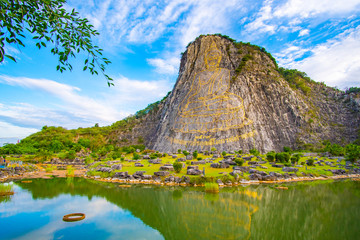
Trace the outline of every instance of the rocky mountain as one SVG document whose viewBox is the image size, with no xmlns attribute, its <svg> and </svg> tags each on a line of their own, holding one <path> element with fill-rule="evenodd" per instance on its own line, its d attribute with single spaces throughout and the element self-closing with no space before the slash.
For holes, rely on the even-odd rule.
<svg viewBox="0 0 360 240">
<path fill-rule="evenodd" d="M 285 146 L 295 148 L 310 144 L 315 144 L 322 140 L 329 140 L 334 143 L 348 143 L 357 140 L 360 122 L 359 100 L 338 90 L 313 81 L 301 72 L 278 68 L 275 60 L 263 48 L 249 44 L 241 43 L 220 35 L 209 35 L 199 37 L 188 46 L 182 57 L 177 81 L 171 93 L 153 109 L 139 119 L 132 129 L 126 132 L 119 130 L 112 133 L 109 138 L 114 142 L 120 142 L 126 139 L 133 143 L 137 139 L 141 139 L 148 148 L 166 152 L 173 152 L 179 149 L 206 151 L 214 147 L 219 151 L 259 149 L 263 152 L 274 150 L 281 150 Z"/>
</svg>

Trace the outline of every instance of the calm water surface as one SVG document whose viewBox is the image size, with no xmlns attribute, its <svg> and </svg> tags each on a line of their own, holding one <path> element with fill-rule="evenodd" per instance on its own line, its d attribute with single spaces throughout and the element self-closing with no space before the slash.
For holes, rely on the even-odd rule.
<svg viewBox="0 0 360 240">
<path fill-rule="evenodd" d="M 279 190 L 270 185 L 262 185 L 221 189 L 219 194 L 205 194 L 201 188 L 164 187 L 150 186 L 133 186 L 129 188 L 122 188 L 116 183 L 104 183 L 83 179 L 40 179 L 27 183 L 17 182 L 13 183 L 15 194 L 11 197 L 0 197 L 0 239 L 183 239 L 296 239 L 360 239 L 360 183 L 351 181 L 327 182 L 313 182 L 288 184 L 289 190 Z M 74 212 L 86 213 L 86 218 L 78 222 L 62 222 L 62 216 Z"/>
</svg>

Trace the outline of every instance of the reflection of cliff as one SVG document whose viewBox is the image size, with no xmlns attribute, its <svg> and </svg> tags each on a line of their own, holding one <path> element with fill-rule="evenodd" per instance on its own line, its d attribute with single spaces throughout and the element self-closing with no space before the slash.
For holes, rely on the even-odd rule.
<svg viewBox="0 0 360 240">
<path fill-rule="evenodd" d="M 56 179 L 50 180 L 39 179 L 30 184 L 18 183 L 21 187 L 32 192 L 34 198 L 52 198 L 64 193 L 86 196 L 90 198 L 94 196 L 105 197 L 108 201 L 117 205 L 122 208 L 130 211 L 134 216 L 139 218 L 146 224 L 157 230 L 163 235 L 165 239 L 248 239 L 250 236 L 251 219 L 252 215 L 257 209 L 255 205 L 255 199 L 244 194 L 221 194 L 217 200 L 212 200 L 202 193 L 185 190 L 183 191 L 178 189 L 173 191 L 159 187 L 152 187 L 150 188 L 134 186 L 130 188 L 119 188 L 112 184 L 104 184 L 83 179 L 74 179 L 74 182 L 69 184 L 63 179 Z"/>
</svg>

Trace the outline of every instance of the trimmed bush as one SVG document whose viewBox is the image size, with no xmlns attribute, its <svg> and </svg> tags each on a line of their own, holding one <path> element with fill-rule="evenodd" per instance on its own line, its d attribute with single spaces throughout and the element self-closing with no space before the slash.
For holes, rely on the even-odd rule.
<svg viewBox="0 0 360 240">
<path fill-rule="evenodd" d="M 244 160 L 239 158 L 235 158 L 234 162 L 235 160 L 235 162 L 238 166 L 242 166 L 244 164 Z"/>
<path fill-rule="evenodd" d="M 253 148 L 254 149 L 250 149 L 249 152 L 251 154 L 255 156 L 258 156 L 260 153 L 257 149 Z"/>
<path fill-rule="evenodd" d="M 173 165 L 173 167 L 176 173 L 180 173 L 182 169 L 182 163 L 178 162 L 174 162 Z"/>
</svg>

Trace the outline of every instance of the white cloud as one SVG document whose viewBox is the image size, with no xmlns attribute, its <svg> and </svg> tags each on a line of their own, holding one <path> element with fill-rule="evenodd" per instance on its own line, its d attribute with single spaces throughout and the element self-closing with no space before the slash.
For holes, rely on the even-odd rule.
<svg viewBox="0 0 360 240">
<path fill-rule="evenodd" d="M 301 37 L 299 36 L 304 36 L 309 35 L 310 31 L 309 29 L 304 29 L 300 31 L 298 36 Z"/>
<path fill-rule="evenodd" d="M 343 89 L 346 87 L 356 86 L 360 87 L 360 54 L 355 54 L 360 52 L 360 27 L 348 30 L 344 33 L 339 35 L 333 39 L 327 41 L 326 43 L 320 44 L 311 49 L 311 56 L 297 62 L 290 58 L 284 61 L 287 67 L 296 68 L 307 73 L 310 77 L 316 81 L 325 83 L 330 86 L 336 86 Z M 305 49 L 297 48 L 299 49 L 293 49 L 292 54 L 301 54 Z M 285 51 L 281 53 L 285 57 L 287 52 Z"/>
<path fill-rule="evenodd" d="M 155 69 L 158 73 L 165 74 L 175 74 L 179 71 L 178 70 L 180 63 L 180 59 L 175 57 L 172 57 L 168 59 L 153 58 L 155 59 L 147 59 L 147 62 L 151 65 L 155 67 Z"/>
<path fill-rule="evenodd" d="M 327 13 L 328 14 L 332 14 L 345 13 L 353 11 L 360 8 L 360 4 L 359 0 L 341 0 L 343 1 L 335 0 L 324 0 L 320 1 L 308 0 L 289 0 L 284 4 L 276 8 L 274 12 L 274 16 L 279 17 L 292 17 L 297 16 L 295 17 L 307 18 L 319 14 Z"/>
<path fill-rule="evenodd" d="M 5 142 L 7 142 L 7 138 L 15 136 L 19 138 L 22 138 L 27 136 L 38 131 L 39 130 L 35 128 L 31 128 L 16 126 L 12 124 L 6 122 L 0 121 L 0 139 L 3 138 L 1 142 Z M 0 147 L 1 145 L 1 143 L 0 142 Z M 13 142 L 13 140 L 10 141 Z M 1 113 L 1 109 L 0 111 Z"/>
<path fill-rule="evenodd" d="M 108 125 L 122 119 L 127 116 L 145 107 L 149 104 L 163 98 L 172 87 L 170 83 L 164 80 L 154 81 L 147 81 L 131 80 L 125 77 L 121 77 L 114 80 L 115 86 L 111 88 L 105 93 L 100 93 L 95 97 L 91 97 L 84 95 L 80 95 L 81 91 L 79 88 L 72 86 L 45 79 L 36 79 L 21 77 L 13 77 L 0 75 L 0 83 L 32 89 L 36 91 L 41 90 L 49 94 L 49 103 L 47 107 L 43 108 L 26 103 L 4 104 L 0 103 L 0 117 L 4 122 L 2 126 L 0 123 L 0 129 L 4 129 L 1 133 L 1 137 L 23 137 L 26 133 L 31 133 L 45 125 L 56 126 L 62 126 L 66 128 L 73 128 L 93 126 L 96 122 L 102 125 Z M 23 129 L 25 133 L 19 133 Z"/>
<path fill-rule="evenodd" d="M 229 26 L 231 21 L 234 16 L 239 17 L 241 14 L 241 9 L 243 6 L 242 2 L 232 0 L 224 1 L 217 1 L 205 0 L 203 1 L 193 1 L 193 5 L 190 12 L 187 15 L 185 19 L 181 23 L 176 32 L 176 36 L 173 37 L 179 40 L 179 48 L 183 51 L 187 44 L 192 41 L 201 34 L 218 33 L 224 33 Z"/>
<path fill-rule="evenodd" d="M 115 87 L 110 89 L 110 96 L 117 96 L 116 100 L 121 105 L 137 104 L 137 106 L 142 105 L 144 108 L 148 104 L 161 99 L 167 94 L 167 92 L 171 90 L 173 86 L 166 80 L 150 81 L 131 80 L 123 76 L 122 76 L 114 80 Z"/>
<path fill-rule="evenodd" d="M 66 109 L 70 112 L 75 116 L 79 118 L 88 119 L 96 119 L 104 123 L 109 123 L 118 120 L 121 114 L 116 111 L 115 109 L 110 106 L 104 104 L 99 101 L 89 97 L 80 95 L 80 89 L 76 87 L 56 82 L 51 80 L 43 79 L 35 79 L 23 77 L 12 77 L 8 76 L 0 75 L 0 82 L 6 83 L 6 84 L 24 87 L 38 90 L 42 90 L 56 97 L 66 104 Z"/>
<path fill-rule="evenodd" d="M 274 34 L 276 29 L 276 26 L 268 23 L 265 23 L 273 18 L 272 13 L 272 0 L 268 0 L 266 1 L 265 1 L 263 6 L 260 10 L 258 14 L 257 13 L 258 16 L 254 21 L 250 23 L 245 26 L 246 30 L 252 32 L 256 31 L 265 32 L 269 32 L 270 34 Z"/>
</svg>

